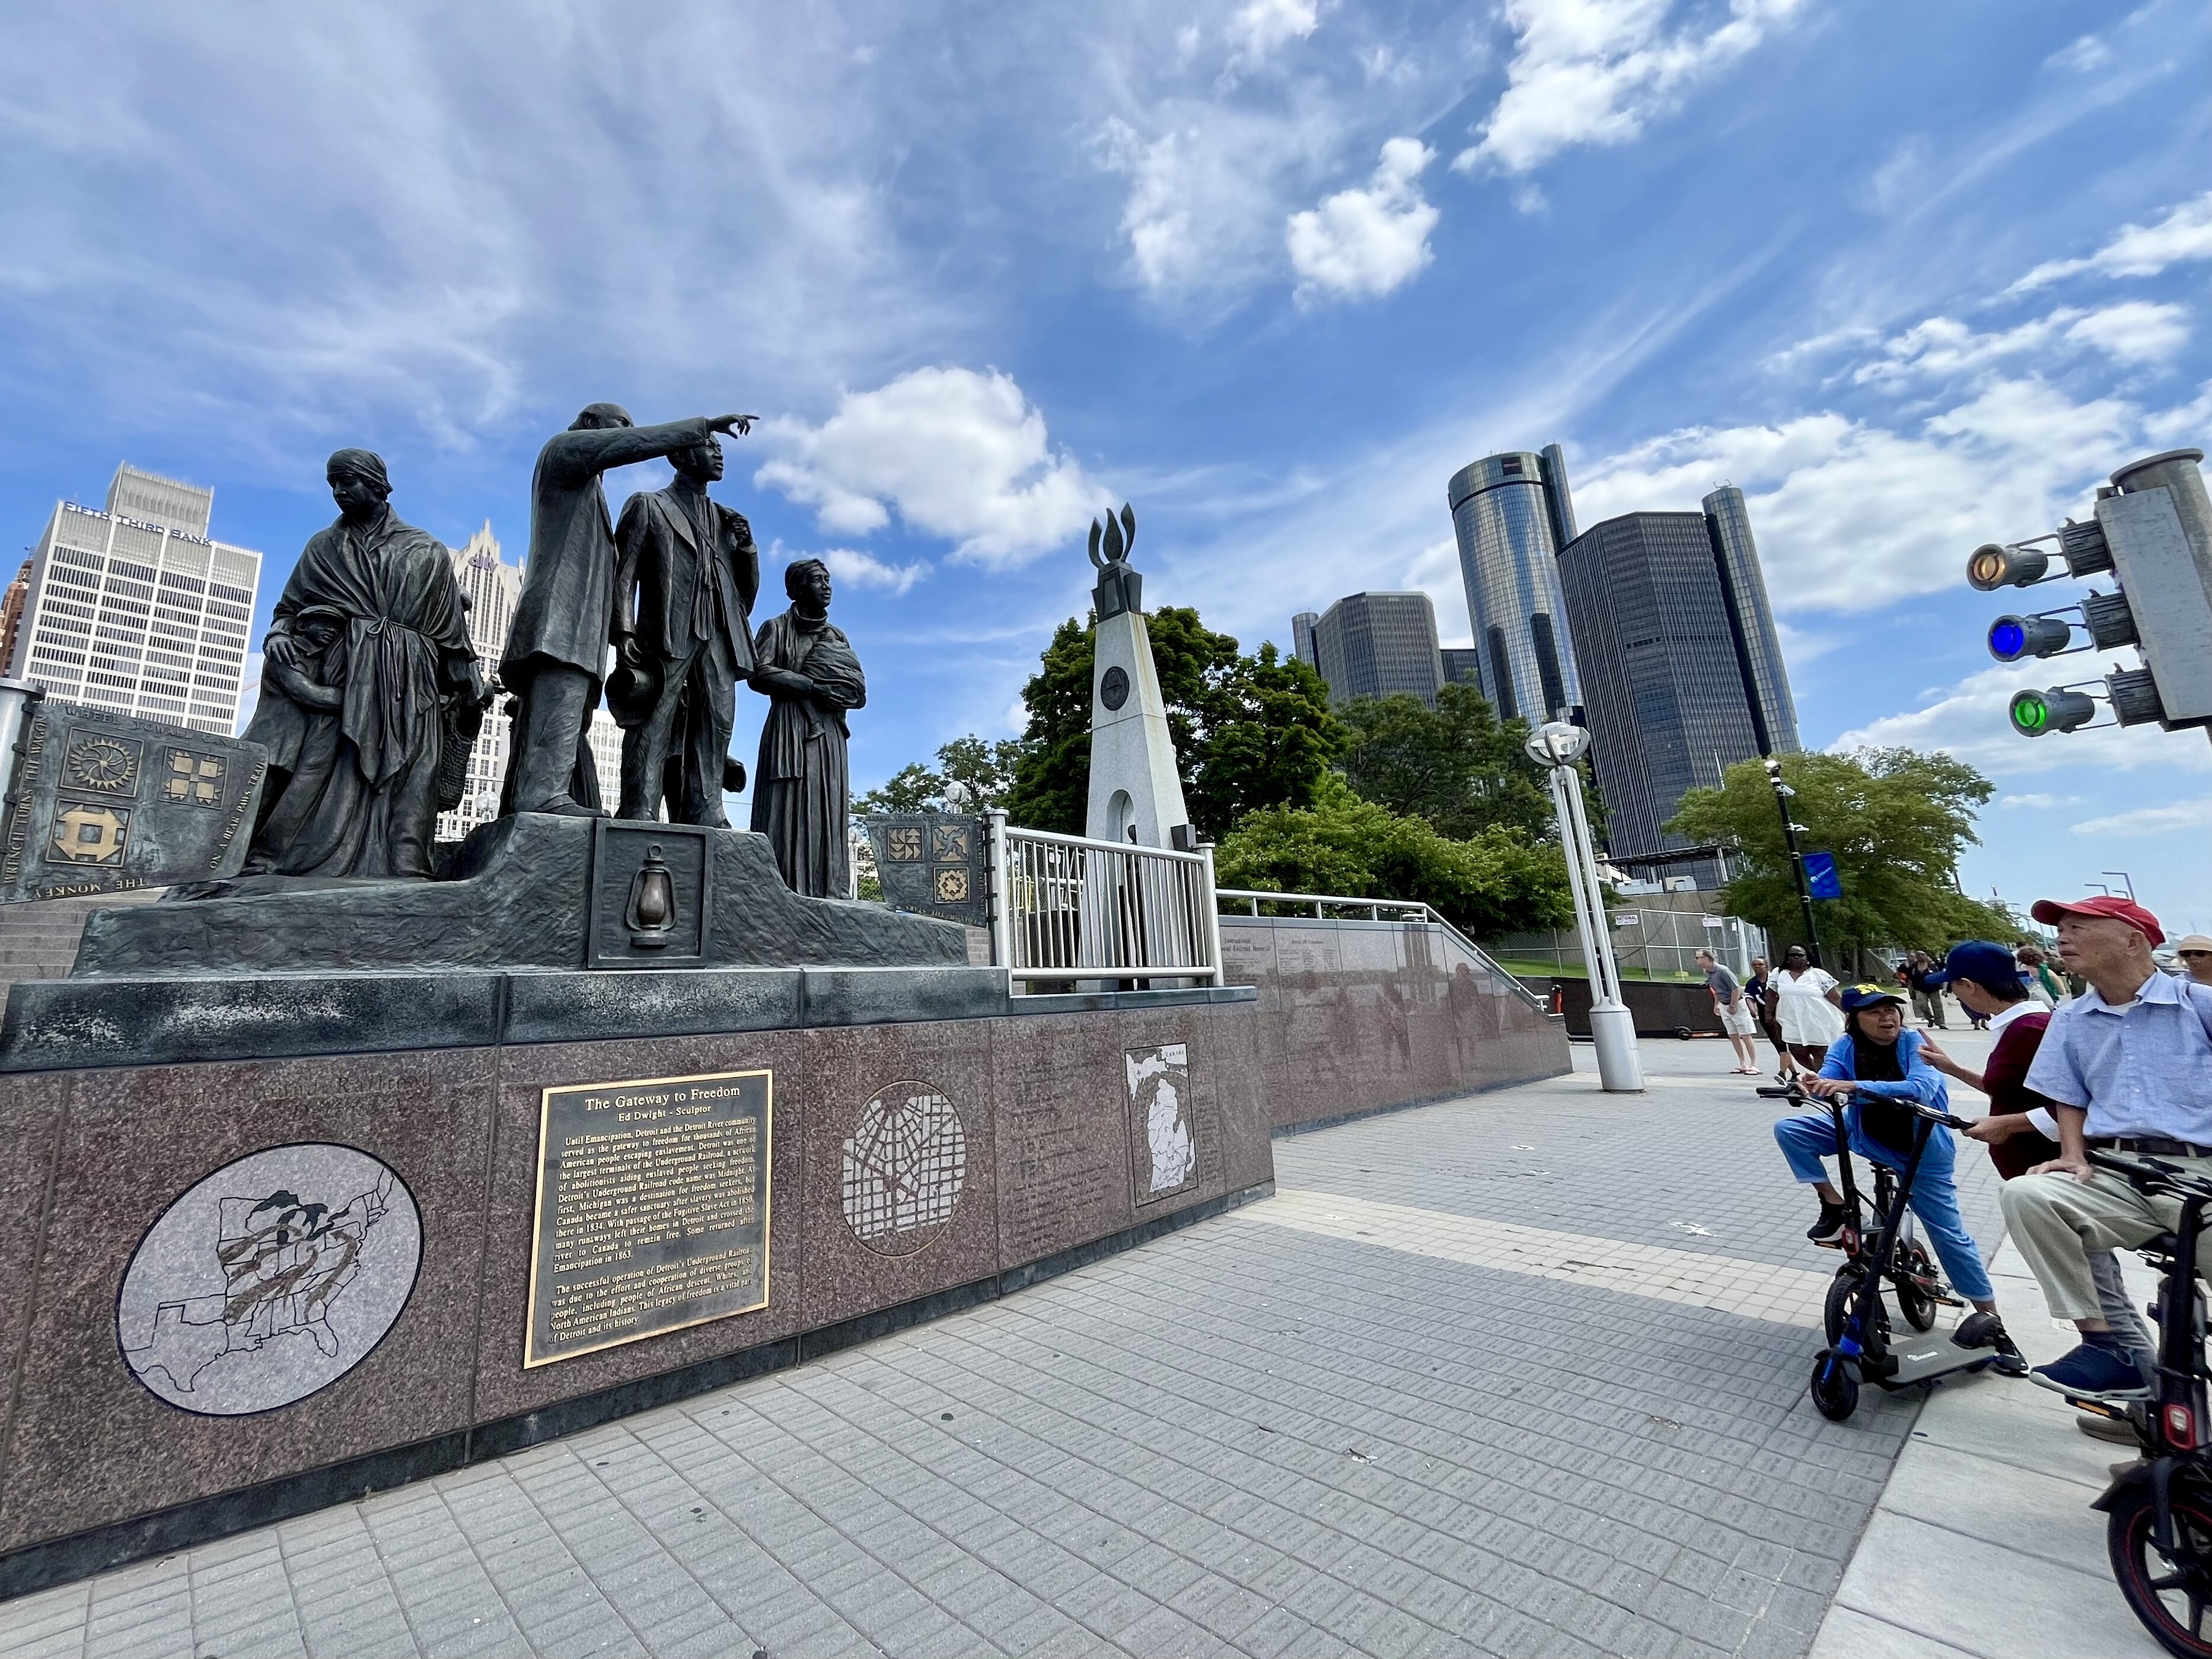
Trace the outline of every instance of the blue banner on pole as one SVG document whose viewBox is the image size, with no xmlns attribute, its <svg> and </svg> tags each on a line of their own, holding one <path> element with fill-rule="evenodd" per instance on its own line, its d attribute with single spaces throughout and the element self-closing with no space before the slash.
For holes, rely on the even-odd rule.
<svg viewBox="0 0 2212 1659">
<path fill-rule="evenodd" d="M 1802 856 L 1810 896 L 1816 899 L 1840 899 L 1843 896 L 1842 885 L 1834 855 L 1826 852 L 1807 852 Z"/>
</svg>

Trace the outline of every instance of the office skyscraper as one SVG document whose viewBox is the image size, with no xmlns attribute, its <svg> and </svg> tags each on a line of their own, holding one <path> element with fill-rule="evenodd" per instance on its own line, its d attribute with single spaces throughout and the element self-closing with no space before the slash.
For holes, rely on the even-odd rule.
<svg viewBox="0 0 2212 1659">
<path fill-rule="evenodd" d="M 1443 683 L 1447 684 L 1466 684 L 1480 690 L 1482 685 L 1479 651 L 1472 647 L 1442 647 L 1440 655 Z"/>
<path fill-rule="evenodd" d="M 503 562 L 501 550 L 488 520 L 464 546 L 450 551 L 456 579 L 469 604 L 468 622 L 471 641 L 487 683 L 502 655 L 522 586 L 523 569 Z M 488 710 L 470 757 L 462 799 L 455 809 L 439 814 L 434 836 L 441 841 L 463 841 L 472 830 L 496 817 L 510 752 L 511 723 L 500 698 Z M 604 802 L 611 807 L 619 799 L 621 731 L 604 708 L 594 711 L 587 734 Z"/>
<path fill-rule="evenodd" d="M 1312 636 L 1317 669 L 1330 688 L 1332 702 L 1340 704 L 1357 698 L 1410 694 L 1432 704 L 1443 679 L 1433 605 L 1425 592 L 1359 592 L 1339 599 L 1313 623 Z"/>
<path fill-rule="evenodd" d="M 1556 564 L 1557 555 L 1577 534 L 1561 448 L 1552 444 L 1540 453 L 1507 453 L 1480 459 L 1453 476 L 1447 488 L 1484 689 L 1501 720 L 1519 717 L 1538 725 L 1583 704 L 1583 696 L 1567 630 Z"/>
<path fill-rule="evenodd" d="M 1775 632 L 1740 492 L 1725 489 L 1706 498 L 1705 513 L 1635 513 L 1604 521 L 1577 537 L 1560 554 L 1558 570 L 1583 672 L 1593 763 L 1608 814 L 1607 837 L 1613 861 L 1634 867 L 1640 857 L 1682 851 L 1689 843 L 1662 829 L 1689 788 L 1716 787 L 1728 765 L 1765 753 L 1796 751 L 1799 743 Z"/>
<path fill-rule="evenodd" d="M 1296 614 L 1292 619 L 1293 655 L 1318 671 L 1318 659 L 1315 641 L 1315 630 L 1321 619 L 1317 613 L 1308 611 Z"/>
<path fill-rule="evenodd" d="M 214 492 L 123 465 L 113 477 L 104 512 L 59 501 L 37 546 L 9 672 L 64 699 L 226 735 L 235 731 L 262 555 L 208 539 Z"/>
</svg>

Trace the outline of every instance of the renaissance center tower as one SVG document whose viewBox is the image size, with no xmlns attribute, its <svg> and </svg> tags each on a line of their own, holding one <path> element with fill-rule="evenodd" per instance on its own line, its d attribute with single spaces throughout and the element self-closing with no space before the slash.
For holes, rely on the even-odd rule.
<svg viewBox="0 0 2212 1659">
<path fill-rule="evenodd" d="M 1557 553 L 1577 533 L 1561 448 L 1555 443 L 1538 453 L 1516 451 L 1485 457 L 1452 476 L 1448 490 L 1483 689 L 1501 720 L 1521 717 L 1534 725 L 1569 714 L 1583 702 L 1556 563 Z"/>
</svg>

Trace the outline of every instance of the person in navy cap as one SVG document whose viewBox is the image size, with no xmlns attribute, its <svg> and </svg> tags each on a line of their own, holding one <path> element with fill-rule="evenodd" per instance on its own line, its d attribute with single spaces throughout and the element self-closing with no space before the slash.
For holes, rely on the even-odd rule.
<svg viewBox="0 0 2212 1659">
<path fill-rule="evenodd" d="M 1903 991 L 1869 982 L 1844 988 L 1844 1034 L 1832 1042 L 1807 1092 L 1823 1097 L 1850 1093 L 1844 1122 L 1853 1153 L 1901 1171 L 1911 1155 L 1915 1127 L 1914 1103 L 1948 1109 L 1947 1085 L 1924 1056 L 1924 1035 L 1906 1026 Z M 1954 1172 L 1955 1153 L 1950 1130 L 1934 1127 L 1921 1154 L 1909 1200 L 1953 1287 L 1976 1309 L 1954 1332 L 1952 1340 L 1961 1346 L 1996 1348 L 1999 1368 L 2016 1374 L 2027 1369 L 1997 1313 L 1990 1277 L 1961 1215 Z M 1775 1137 L 1799 1182 L 1814 1187 L 1821 1201 L 1820 1215 L 1807 1236 L 1820 1243 L 1840 1240 L 1850 1219 L 1840 1194 L 1826 1177 L 1824 1158 L 1838 1152 L 1832 1116 L 1825 1109 L 1784 1117 L 1774 1125 Z"/>
<path fill-rule="evenodd" d="M 2032 1381 L 2063 1393 L 2108 1401 L 2148 1398 L 2150 1387 L 2101 1303 L 2090 1261 L 2097 1251 L 2135 1248 L 2174 1226 L 2179 1200 L 2145 1196 L 2123 1178 L 2095 1170 L 2086 1155 L 2094 1146 L 2155 1157 L 2212 1175 L 2212 988 L 2160 972 L 2151 952 L 2165 938 L 2155 915 L 2128 898 L 2100 896 L 2077 901 L 2039 900 L 2031 911 L 2036 921 L 2057 927 L 2060 963 L 2087 981 L 2087 989 L 2054 1012 L 2024 1083 L 2052 1101 L 2059 1153 L 2001 1189 L 2008 1230 L 2041 1285 L 2053 1316 L 2075 1322 L 2082 1342 L 2059 1359 L 2031 1371 Z"/>
<path fill-rule="evenodd" d="M 1958 1062 L 1935 1041 L 1923 1039 L 1922 1053 L 1936 1068 L 1989 1097 L 1989 1112 L 1967 1133 L 1985 1146 L 2002 1177 L 2008 1182 L 2060 1156 L 2053 1101 L 2027 1086 L 2027 1079 L 2052 1017 L 2051 1008 L 2032 998 L 2012 951 L 1990 941 L 1970 941 L 1953 947 L 1941 970 L 1927 976 L 1931 986 L 1948 986 L 1969 1013 L 1986 1019 L 1996 1041 L 1978 1073 Z M 2154 1338 L 2130 1301 L 2113 1250 L 2089 1249 L 2087 1258 L 2100 1312 L 2148 1378 L 2155 1358 Z M 2111 1419 L 2084 1415 L 2077 1425 L 2094 1436 L 2133 1441 L 2133 1431 Z"/>
</svg>

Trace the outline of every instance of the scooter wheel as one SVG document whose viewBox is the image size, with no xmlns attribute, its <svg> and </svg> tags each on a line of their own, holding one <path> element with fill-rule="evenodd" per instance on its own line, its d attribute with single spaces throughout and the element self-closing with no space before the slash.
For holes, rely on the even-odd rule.
<svg viewBox="0 0 2212 1659">
<path fill-rule="evenodd" d="M 1857 1363 L 1830 1350 L 1823 1350 L 1815 1361 L 1809 1389 L 1817 1409 L 1829 1420 L 1845 1421 L 1855 1413 L 1860 1390 Z"/>
<path fill-rule="evenodd" d="M 1826 1337 L 1832 1347 L 1840 1341 L 1849 1312 L 1850 1298 L 1863 1282 L 1864 1269 L 1856 1262 L 1850 1262 L 1838 1269 L 1825 1297 L 1824 1320 Z M 1871 1352 L 1887 1350 L 1891 1332 L 1887 1310 L 1877 1293 L 1871 1321 L 1872 1328 L 1863 1335 L 1862 1346 Z"/>
<path fill-rule="evenodd" d="M 2169 1558 L 2156 1547 L 2153 1497 L 2148 1485 L 2137 1485 L 2121 1493 L 2108 1513 L 2108 1549 L 2119 1589 L 2139 1620 L 2168 1652 L 2185 1659 L 2212 1657 L 2212 1636 L 2206 1633 L 2208 1611 L 2212 1611 L 2212 1498 L 2193 1482 L 2175 1482 L 2171 1498 L 2178 1550 Z"/>
</svg>

